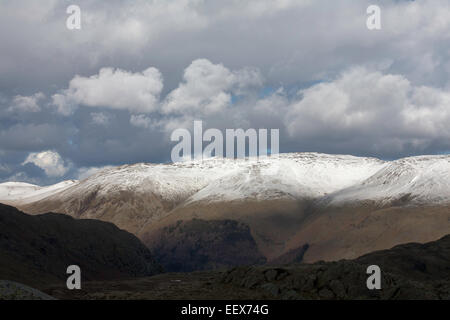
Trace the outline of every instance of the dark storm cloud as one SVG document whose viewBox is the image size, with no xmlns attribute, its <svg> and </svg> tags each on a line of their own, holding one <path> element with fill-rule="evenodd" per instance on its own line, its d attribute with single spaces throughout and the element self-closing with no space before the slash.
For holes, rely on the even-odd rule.
<svg viewBox="0 0 450 320">
<path fill-rule="evenodd" d="M 66 29 L 66 9 L 70 1 L 44 0 L 15 1 L 7 0 L 0 3 L 0 180 L 17 179 L 46 183 L 91 172 L 89 168 L 144 161 L 159 162 L 169 161 L 171 144 L 169 140 L 171 130 L 178 127 L 190 127 L 194 119 L 204 120 L 205 128 L 280 128 L 281 151 L 313 151 L 367 155 L 389 158 L 416 154 L 449 151 L 449 88 L 450 56 L 448 36 L 450 29 L 450 4 L 444 0 L 398 1 L 375 1 L 382 9 L 382 30 L 370 31 L 366 28 L 366 7 L 374 1 L 249 0 L 245 1 L 77 1 L 82 13 L 82 30 Z M 49 177 L 35 164 L 22 165 L 30 153 L 55 152 L 60 156 L 55 163 L 67 169 L 60 177 Z"/>
</svg>

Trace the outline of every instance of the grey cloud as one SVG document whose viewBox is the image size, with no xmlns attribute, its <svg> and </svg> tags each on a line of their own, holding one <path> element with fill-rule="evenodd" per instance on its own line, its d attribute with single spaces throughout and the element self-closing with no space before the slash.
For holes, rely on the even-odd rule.
<svg viewBox="0 0 450 320">
<path fill-rule="evenodd" d="M 382 30 L 371 32 L 365 27 L 366 7 L 374 1 L 330 0 L 166 1 L 76 1 L 82 11 L 82 30 L 70 31 L 65 26 L 67 2 L 54 0 L 5 0 L 0 3 L 0 166 L 0 179 L 14 178 L 49 183 L 55 180 L 41 172 L 21 165 L 30 153 L 53 150 L 74 166 L 61 178 L 78 177 L 80 168 L 87 172 L 92 168 L 143 161 L 164 162 L 170 159 L 170 130 L 179 127 L 191 127 L 194 119 L 203 120 L 205 128 L 280 128 L 281 151 L 313 151 L 367 155 L 391 158 L 412 154 L 444 152 L 450 150 L 448 125 L 450 55 L 447 36 L 450 31 L 450 8 L 447 0 L 378 1 L 382 11 Z M 161 72 L 160 87 L 152 85 L 152 94 L 143 98 L 130 81 L 120 75 L 140 75 L 150 67 Z M 186 71 L 194 61 L 202 61 L 215 76 L 206 81 L 202 74 L 186 79 Z M 110 70 L 108 81 L 98 75 L 101 69 Z M 42 97 L 33 96 L 41 91 Z"/>
<path fill-rule="evenodd" d="M 308 83 L 338 73 L 351 62 L 355 64 L 378 63 L 392 59 L 391 71 L 406 74 L 411 81 L 424 82 L 423 74 L 418 74 L 417 67 L 424 68 L 419 72 L 433 73 L 431 81 L 447 81 L 445 75 L 448 70 L 448 51 L 444 45 L 449 28 L 449 9 L 446 0 L 424 1 L 382 1 L 383 29 L 377 33 L 368 31 L 365 26 L 365 10 L 371 1 L 338 1 L 230 1 L 187 2 L 182 0 L 170 2 L 128 1 L 106 2 L 79 1 L 84 19 L 82 30 L 72 32 L 65 28 L 65 3 L 60 1 L 2 2 L 0 38 L 6 49 L 1 52 L 0 71 L 6 76 L 0 80 L 0 86 L 16 90 L 20 87 L 48 89 L 69 81 L 75 74 L 92 75 L 102 67 L 117 67 L 133 71 L 155 65 L 166 77 L 167 89 L 173 89 L 179 81 L 183 68 L 196 58 L 205 57 L 216 63 L 221 62 L 233 69 L 251 66 L 259 68 L 265 75 L 270 84 Z"/>
</svg>

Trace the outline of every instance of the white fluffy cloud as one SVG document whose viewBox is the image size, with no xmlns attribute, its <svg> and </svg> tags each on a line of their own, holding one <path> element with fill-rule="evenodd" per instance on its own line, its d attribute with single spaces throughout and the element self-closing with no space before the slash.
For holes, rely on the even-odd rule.
<svg viewBox="0 0 450 320">
<path fill-rule="evenodd" d="M 211 114 L 222 110 L 231 104 L 233 94 L 241 94 L 246 88 L 254 86 L 261 86 L 262 82 L 261 75 L 257 70 L 246 68 L 236 71 L 231 71 L 221 64 L 214 64 L 210 61 L 206 59 L 196 59 L 184 70 L 183 82 L 166 97 L 162 108 L 164 113 L 174 113 L 185 114 L 185 113 L 205 115 Z"/>
<path fill-rule="evenodd" d="M 60 93 L 53 95 L 53 103 L 61 114 L 68 115 L 73 111 L 73 107 L 77 105 L 81 105 L 89 107 L 102 107 L 123 110 L 128 110 L 132 112 L 146 113 L 154 111 L 158 107 L 159 98 L 163 85 L 161 74 L 156 68 L 149 68 L 141 72 L 133 73 L 119 69 L 107 68 L 101 68 L 98 74 L 88 77 L 76 76 L 71 80 L 68 88 Z"/>
<path fill-rule="evenodd" d="M 403 76 L 399 75 L 385 74 L 375 71 L 370 71 L 364 68 L 353 68 L 343 74 L 333 81 L 321 83 L 299 92 L 299 98 L 287 104 L 285 122 L 287 130 L 292 137 L 307 139 L 328 135 L 339 144 L 357 137 L 366 139 L 368 150 L 379 152 L 387 152 L 391 151 L 402 152 L 405 147 L 413 147 L 419 150 L 427 147 L 437 139 L 450 138 L 450 129 L 448 125 L 450 121 L 450 92 L 441 89 L 423 86 L 415 86 Z"/>
<path fill-rule="evenodd" d="M 151 124 L 146 114 L 155 112 L 167 115 L 190 115 L 207 116 L 224 110 L 231 105 L 233 96 L 239 96 L 246 95 L 254 89 L 262 86 L 263 80 L 259 70 L 247 67 L 233 71 L 220 64 L 215 64 L 206 59 L 196 59 L 184 70 L 183 81 L 161 101 L 160 96 L 163 86 L 162 74 L 155 68 L 151 67 L 140 73 L 134 73 L 118 69 L 106 68 L 101 69 L 98 74 L 88 77 L 75 76 L 70 82 L 68 89 L 52 95 L 53 103 L 59 113 L 66 116 L 71 115 L 78 106 L 127 110 L 133 114 L 129 122 L 134 126 L 147 127 Z M 108 120 L 104 113 L 91 113 L 94 122 L 100 124 L 106 124 Z"/>
<path fill-rule="evenodd" d="M 450 119 L 450 93 L 441 88 L 415 85 L 403 75 L 387 73 L 364 67 L 353 67 L 343 72 L 333 80 L 321 82 L 301 90 L 295 95 L 288 94 L 288 89 L 282 87 L 270 94 L 261 97 L 255 93 L 265 88 L 259 70 L 244 67 L 238 70 L 231 70 L 221 64 L 215 64 L 206 59 L 196 59 L 184 71 L 182 81 L 160 101 L 159 95 L 162 90 L 162 77 L 158 70 L 150 68 L 142 73 L 134 74 L 123 70 L 101 69 L 99 74 L 88 78 L 76 77 L 71 81 L 63 99 L 74 101 L 83 105 L 117 109 L 127 109 L 132 113 L 129 122 L 132 126 L 153 129 L 157 128 L 169 132 L 178 127 L 190 127 L 194 119 L 225 125 L 280 128 L 301 148 L 301 140 L 322 142 L 328 137 L 333 137 L 336 148 L 343 144 L 343 151 L 355 139 L 365 139 L 365 145 L 358 145 L 359 149 L 369 153 L 401 153 L 412 147 L 418 153 L 444 137 L 450 137 L 448 126 Z M 110 119 L 104 112 L 90 113 L 95 123 L 106 125 Z M 153 93 L 148 96 L 144 94 L 139 98 L 139 92 L 149 92 L 149 87 L 145 87 L 146 75 L 153 79 Z M 232 97 L 240 97 L 236 103 Z M 146 108 L 144 101 L 150 102 Z"/>
<path fill-rule="evenodd" d="M 39 153 L 30 153 L 26 159 L 22 164 L 23 165 L 28 164 L 26 163 L 31 163 L 44 170 L 48 177 L 60 177 L 67 173 L 70 168 L 70 165 L 66 166 L 64 161 L 58 153 L 54 151 L 44 151 Z"/>
<path fill-rule="evenodd" d="M 39 105 L 39 101 L 45 98 L 45 96 L 41 91 L 30 96 L 24 96 L 18 95 L 13 98 L 11 105 L 8 109 L 9 111 L 30 112 L 37 112 L 41 111 L 41 109 Z"/>
</svg>

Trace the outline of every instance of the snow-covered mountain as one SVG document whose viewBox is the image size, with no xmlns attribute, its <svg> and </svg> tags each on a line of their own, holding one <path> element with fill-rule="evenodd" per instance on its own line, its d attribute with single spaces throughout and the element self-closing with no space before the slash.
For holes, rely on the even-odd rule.
<svg viewBox="0 0 450 320">
<path fill-rule="evenodd" d="M 284 198 L 293 199 L 317 198 L 353 185 L 363 181 L 385 166 L 384 162 L 373 158 L 364 158 L 341 155 L 331 155 L 311 153 L 294 153 L 292 154 L 282 154 L 277 158 L 264 158 L 257 161 L 249 161 L 241 160 L 237 162 L 230 160 L 235 166 L 231 171 L 224 168 L 223 175 L 214 179 L 188 199 L 189 202 L 202 201 L 214 202 L 221 201 L 231 201 L 252 199 L 257 200 L 264 200 Z"/>
<path fill-rule="evenodd" d="M 258 159 L 220 159 L 214 158 L 202 161 L 192 161 L 173 164 L 148 164 L 142 163 L 106 169 L 82 181 L 46 188 L 45 197 L 42 190 L 21 193 L 21 197 L 13 196 L 4 196 L 2 201 L 15 205 L 28 212 L 37 213 L 52 211 L 66 213 L 75 217 L 103 219 L 114 223 L 136 234 L 145 226 L 167 215 L 178 206 L 196 203 L 205 203 L 235 201 L 286 199 L 294 201 L 298 199 L 314 199 L 361 182 L 385 166 L 384 162 L 377 159 L 338 155 L 331 155 L 312 153 L 293 153 Z"/>
<path fill-rule="evenodd" d="M 27 204 L 50 197 L 60 198 L 61 200 L 79 198 L 85 194 L 95 192 L 97 197 L 107 197 L 123 192 L 134 192 L 138 194 L 151 194 L 163 201 L 177 204 L 186 201 L 191 202 L 200 201 L 217 202 L 248 199 L 263 200 L 278 198 L 302 199 L 307 198 L 324 198 L 328 203 L 337 204 L 362 200 L 389 201 L 406 196 L 412 201 L 418 203 L 441 203 L 450 201 L 450 156 L 422 156 L 405 158 L 394 161 L 383 161 L 373 158 L 367 158 L 342 155 L 332 155 L 313 153 L 280 154 L 278 158 L 267 157 L 256 160 L 209 159 L 202 161 L 192 161 L 174 164 L 143 164 L 127 165 L 104 170 L 82 181 L 65 181 L 52 186 L 42 187 L 25 183 L 9 182 L 0 184 L 0 201 L 19 204 Z"/>
<path fill-rule="evenodd" d="M 351 258 L 374 249 L 382 249 L 406 241 L 429 241 L 450 232 L 450 155 L 409 157 L 393 161 L 387 161 L 371 158 L 313 153 L 288 153 L 273 157 L 254 159 L 212 159 L 171 164 L 141 164 L 127 165 L 103 170 L 81 181 L 66 181 L 54 186 L 42 187 L 21 183 L 0 183 L 0 201 L 18 207 L 27 213 L 60 212 L 79 218 L 92 218 L 111 222 L 139 236 L 147 245 L 152 246 L 158 231 L 181 220 L 197 219 L 222 221 L 235 220 L 248 225 L 261 253 L 270 259 L 307 242 L 311 245 L 308 254 L 315 259 Z M 391 228 L 390 235 L 383 235 L 382 228 Z M 330 243 L 341 244 L 330 252 Z M 395 214 L 389 213 L 391 208 L 395 208 Z"/>
<path fill-rule="evenodd" d="M 74 180 L 66 180 L 68 181 L 63 181 L 54 185 L 43 187 L 27 183 L 17 182 L 12 182 L 0 183 L 0 202 L 7 203 L 16 204 L 20 204 L 31 203 L 42 199 L 64 190 L 78 183 L 78 181 Z"/>
<path fill-rule="evenodd" d="M 235 200 L 250 198 L 260 199 L 281 197 L 302 198 L 316 198 L 342 189 L 364 181 L 386 165 L 383 161 L 373 158 L 365 158 L 341 155 L 331 155 L 312 153 L 280 154 L 277 158 L 268 157 L 257 160 L 209 159 L 202 161 L 192 161 L 173 164 L 143 164 L 127 165 L 104 170 L 82 181 L 66 181 L 50 187 L 42 187 L 21 183 L 0 183 L 0 199 L 6 201 L 16 201 L 26 203 L 38 193 L 46 196 L 71 197 L 78 197 L 86 193 L 95 191 L 98 196 L 106 196 L 121 192 L 151 193 L 166 201 L 177 203 L 188 199 L 192 201 L 203 199 L 210 201 Z"/>
<path fill-rule="evenodd" d="M 26 195 L 34 192 L 35 191 L 40 189 L 40 187 L 39 186 L 27 183 L 17 182 L 8 182 L 4 183 L 0 183 L 0 199 L 6 201 L 15 200 Z"/>
<path fill-rule="evenodd" d="M 421 205 L 444 204 L 450 202 L 450 156 L 418 156 L 414 157 L 405 158 L 390 162 L 384 167 L 367 179 L 362 182 L 336 192 L 331 195 L 326 199 L 330 204 L 337 205 L 351 202 L 369 200 L 378 202 L 382 204 L 388 204 L 394 201 L 401 201 L 411 204 Z"/>
</svg>

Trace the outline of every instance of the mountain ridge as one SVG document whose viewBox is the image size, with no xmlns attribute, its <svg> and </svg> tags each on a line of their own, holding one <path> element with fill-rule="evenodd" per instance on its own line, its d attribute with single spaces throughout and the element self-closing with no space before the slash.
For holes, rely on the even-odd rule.
<svg viewBox="0 0 450 320">
<path fill-rule="evenodd" d="M 8 187 L 14 192 L 13 182 L 0 183 L 0 201 L 21 205 L 41 200 L 78 187 L 90 189 L 100 186 L 99 193 L 111 192 L 125 190 L 152 192 L 167 201 L 178 203 L 183 201 L 212 200 L 236 200 L 241 198 L 255 196 L 261 199 L 267 194 L 267 198 L 290 197 L 296 198 L 307 197 L 316 198 L 325 197 L 329 199 L 332 193 L 338 202 L 346 201 L 363 200 L 373 195 L 373 199 L 382 198 L 385 194 L 372 194 L 368 192 L 359 199 L 354 189 L 367 189 L 378 183 L 386 187 L 395 187 L 395 183 L 405 185 L 405 181 L 414 183 L 409 187 L 424 188 L 442 175 L 440 181 L 434 185 L 434 191 L 447 191 L 444 195 L 440 195 L 440 200 L 445 202 L 450 196 L 450 183 L 442 183 L 450 180 L 450 155 L 413 156 L 391 161 L 385 161 L 374 158 L 343 155 L 332 155 L 316 153 L 286 153 L 274 158 L 264 157 L 258 160 L 232 159 L 219 159 L 215 158 L 171 164 L 161 164 L 141 163 L 120 166 L 103 170 L 81 181 L 69 180 L 51 186 L 43 187 L 18 182 L 16 189 L 20 189 L 22 183 L 24 191 L 9 195 L 5 192 Z M 401 188 L 395 192 L 400 195 L 408 194 L 410 190 Z M 260 183 L 270 183 L 272 188 L 261 188 Z M 387 182 L 389 178 L 396 183 Z M 36 197 L 40 193 L 44 193 L 40 197 Z M 437 199 L 426 199 L 432 201 Z M 440 184 L 444 185 L 439 189 Z"/>
<path fill-rule="evenodd" d="M 28 213 L 59 212 L 78 218 L 97 219 L 110 222 L 136 235 L 151 249 L 165 247 L 155 241 L 155 235 L 165 228 L 172 228 L 182 221 L 197 219 L 208 221 L 222 221 L 233 220 L 248 226 L 260 252 L 270 261 L 308 243 L 310 246 L 304 257 L 306 261 L 329 260 L 354 257 L 375 250 L 385 249 L 404 242 L 417 241 L 421 242 L 432 241 L 450 232 L 450 176 L 450 155 L 408 157 L 393 161 L 385 161 L 373 158 L 313 153 L 291 153 L 257 159 L 219 159 L 215 158 L 171 164 L 150 164 L 142 163 L 106 169 L 37 201 L 10 200 L 9 203 Z M 180 242 L 188 234 L 177 233 Z"/>
</svg>

